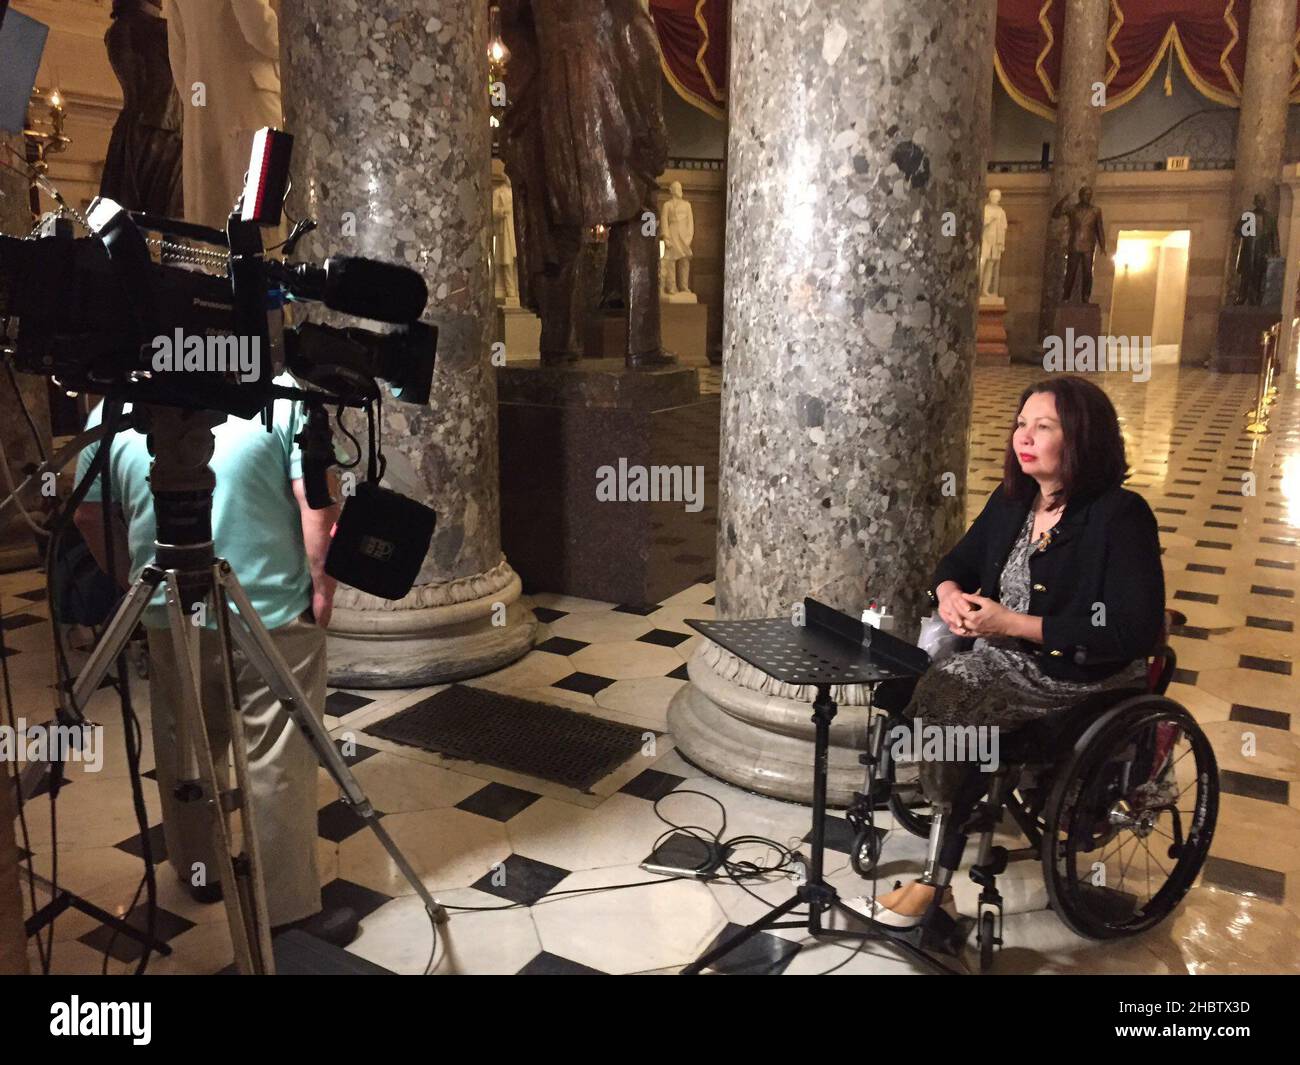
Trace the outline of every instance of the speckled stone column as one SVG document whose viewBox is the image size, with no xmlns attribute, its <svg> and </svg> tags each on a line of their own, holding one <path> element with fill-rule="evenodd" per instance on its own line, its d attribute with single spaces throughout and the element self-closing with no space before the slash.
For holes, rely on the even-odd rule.
<svg viewBox="0 0 1300 1065">
<path fill-rule="evenodd" d="M 46 453 L 50 453 L 50 423 L 47 380 L 40 376 L 17 372 L 18 394 L 6 375 L 0 376 L 0 434 L 13 483 L 18 484 L 25 478 L 24 468 L 41 461 L 40 452 L 21 410 L 20 401 L 32 416 Z M 38 565 L 40 559 L 36 539 L 15 506 L 9 506 L 0 516 L 0 572 Z M 25 177 L 10 167 L 0 169 L 0 233 L 14 237 L 25 237 L 32 230 L 32 218 L 28 198 L 29 186 Z M 0 134 L 0 152 L 13 162 L 13 152 L 23 153 L 23 139 Z M 22 500 L 29 511 L 41 509 L 40 487 L 34 484 L 23 493 Z M 0 490 L 0 497 L 9 495 L 6 487 Z"/>
<path fill-rule="evenodd" d="M 988 145 L 993 7 L 991 0 L 955 5 L 939 0 L 807 1 L 737 0 L 733 9 L 717 601 L 719 618 L 787 617 L 806 594 L 856 616 L 873 596 L 891 606 L 903 635 L 915 637 L 934 563 L 961 533 L 970 410 L 981 205 Z M 706 640 L 687 667 L 690 679 L 670 704 L 669 725 L 680 751 L 695 764 L 741 786 L 795 800 L 812 796 L 811 692 L 775 683 Z M 841 711 L 832 729 L 830 799 L 842 805 L 863 782 L 857 756 L 867 718 L 862 686 L 835 688 Z"/>
<path fill-rule="evenodd" d="M 6 778 L 5 786 L 0 786 L 0 975 L 25 975 L 27 971 L 27 938 L 23 924 L 24 911 L 18 876 L 19 855 L 13 827 L 17 816 L 16 801 Z M 25 236 L 31 229 L 31 215 L 27 205 L 27 182 L 10 168 L 0 168 L 0 233 L 10 236 Z M 13 529 L 13 518 L 6 515 L 0 536 L 0 555 L 8 554 L 11 546 L 35 556 L 33 537 L 25 531 L 18 532 Z M 8 425 L 22 425 L 20 412 L 9 407 L 8 396 L 12 392 L 5 381 L 5 390 L 0 392 L 0 419 L 3 423 L 5 448 L 9 453 L 11 469 L 15 467 Z M 0 134 L 0 152 L 12 159 L 8 149 L 22 150 L 21 139 Z M 31 381 L 44 388 L 43 378 L 31 377 Z M 25 382 L 29 375 L 18 375 L 20 382 Z"/>
<path fill-rule="evenodd" d="M 486 5 L 453 0 L 407 0 L 403 4 L 339 0 L 284 0 L 281 13 L 283 99 L 287 129 L 295 135 L 293 213 L 321 223 L 299 252 L 316 257 L 343 252 L 409 264 L 423 273 L 431 296 L 425 318 L 440 328 L 430 405 L 426 409 L 390 400 L 384 404 L 386 484 L 436 508 L 438 528 L 414 590 L 394 603 L 340 587 L 330 628 L 330 682 L 347 688 L 416 686 L 487 672 L 518 658 L 530 648 L 536 622 L 519 601 L 521 584 L 500 550 L 495 380 L 489 360 L 493 294 L 488 269 L 490 238 L 490 155 Z"/>
<path fill-rule="evenodd" d="M 1236 141 L 1232 202 L 1234 220 L 1252 207 L 1255 194 L 1263 194 L 1269 211 L 1277 218 L 1282 159 L 1285 142 L 1296 13 L 1295 4 L 1287 0 L 1253 0 L 1250 10 L 1249 34 Z M 1225 276 L 1234 277 L 1231 259 L 1236 247 L 1231 240 Z M 1225 303 L 1232 302 L 1232 285 L 1225 287 Z"/>
<path fill-rule="evenodd" d="M 1050 207 L 1068 195 L 1073 203 L 1081 186 L 1096 184 L 1103 107 L 1094 104 L 1095 84 L 1105 79 L 1110 0 L 1065 0 L 1064 36 L 1061 49 L 1061 70 L 1056 107 L 1056 129 L 1053 150 Z M 1060 300 L 1064 279 L 1068 227 L 1065 219 L 1049 221 L 1044 260 L 1039 336 L 1051 331 L 1052 314 Z"/>
</svg>

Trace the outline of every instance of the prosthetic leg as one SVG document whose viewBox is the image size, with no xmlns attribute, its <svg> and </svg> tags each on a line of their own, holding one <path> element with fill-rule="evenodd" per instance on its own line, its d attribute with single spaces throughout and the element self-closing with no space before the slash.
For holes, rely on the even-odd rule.
<svg viewBox="0 0 1300 1065">
<path fill-rule="evenodd" d="M 992 846 L 992 837 L 1007 785 L 1006 770 L 995 773 L 987 788 L 987 797 L 980 801 L 986 789 L 986 781 L 978 770 L 968 769 L 952 801 L 934 803 L 925 869 L 918 882 L 935 887 L 935 894 L 922 922 L 922 943 L 956 953 L 965 938 L 965 931 L 940 907 L 960 862 L 969 834 L 979 832 L 981 837 L 979 853 L 970 872 L 971 878 L 982 887 L 977 924 L 981 956 L 1001 944 L 1002 898 L 996 887 L 996 876 L 1006 869 L 1008 853 L 1005 848 Z"/>
</svg>

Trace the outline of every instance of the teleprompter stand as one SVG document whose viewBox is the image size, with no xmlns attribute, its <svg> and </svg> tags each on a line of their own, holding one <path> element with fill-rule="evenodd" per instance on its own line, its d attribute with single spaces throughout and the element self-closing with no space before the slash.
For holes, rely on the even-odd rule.
<svg viewBox="0 0 1300 1065">
<path fill-rule="evenodd" d="M 788 684 L 814 686 L 815 755 L 810 868 L 806 879 L 790 899 L 681 970 L 683 975 L 696 975 L 767 928 L 806 927 L 803 920 L 781 920 L 801 905 L 807 905 L 806 929 L 812 937 L 854 940 L 882 940 L 939 972 L 954 972 L 927 953 L 923 930 L 897 930 L 869 922 L 864 930 L 826 928 L 822 916 L 836 909 L 860 925 L 866 919 L 843 903 L 824 877 L 824 860 L 829 740 L 829 730 L 838 708 L 830 693 L 833 685 L 866 684 L 873 690 L 882 681 L 920 675 L 929 666 L 929 656 L 918 648 L 810 598 L 804 598 L 804 625 L 793 624 L 789 617 L 721 621 L 687 620 L 701 634 L 773 678 Z"/>
</svg>

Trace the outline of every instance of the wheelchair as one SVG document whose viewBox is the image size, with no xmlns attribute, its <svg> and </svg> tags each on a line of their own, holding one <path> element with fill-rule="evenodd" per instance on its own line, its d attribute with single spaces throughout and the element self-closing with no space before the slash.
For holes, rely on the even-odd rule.
<svg viewBox="0 0 1300 1065">
<path fill-rule="evenodd" d="M 1070 930 L 1087 939 L 1106 940 L 1130 937 L 1154 927 L 1177 907 L 1201 870 L 1212 840 L 1219 803 L 1218 770 L 1210 743 L 1187 709 L 1165 696 L 1177 659 L 1167 640 L 1171 627 L 1185 623 L 1184 615 L 1167 610 L 1160 644 L 1148 663 L 1145 689 L 1118 689 L 1090 696 L 1070 709 L 1019 727 L 1001 737 L 1000 766 L 978 783 L 981 796 L 959 830 L 962 836 L 979 836 L 978 853 L 968 875 L 981 887 L 975 927 L 981 972 L 989 970 L 1002 940 L 1002 899 L 996 881 L 1011 860 L 1037 857 L 1041 864 L 1050 906 Z M 869 749 L 859 760 L 868 767 L 867 790 L 856 795 L 845 816 L 855 833 L 851 854 L 853 869 L 869 880 L 879 860 L 885 834 L 873 826 L 873 811 L 888 808 L 899 826 L 915 835 L 930 838 L 934 818 L 910 766 L 895 766 L 883 738 L 895 727 L 908 725 L 898 711 L 879 715 Z M 1005 811 L 1028 844 L 1016 850 L 994 845 L 993 837 Z M 930 839 L 931 854 L 938 854 L 938 840 Z"/>
</svg>

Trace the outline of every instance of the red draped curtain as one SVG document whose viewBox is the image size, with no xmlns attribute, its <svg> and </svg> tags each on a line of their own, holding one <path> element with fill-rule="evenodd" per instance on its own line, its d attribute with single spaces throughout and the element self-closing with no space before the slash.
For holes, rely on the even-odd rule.
<svg viewBox="0 0 1300 1065">
<path fill-rule="evenodd" d="M 1226 105 L 1239 106 L 1250 15 L 1251 0 L 1110 0 L 1110 25 L 1106 74 L 1108 111 L 1132 100 L 1163 68 L 1165 75 L 1176 60 L 1194 86 L 1206 97 Z M 1054 117 L 1063 33 L 1065 0 L 998 0 L 995 67 L 1003 87 L 1022 107 L 1048 118 Z M 1298 1 L 1291 101 L 1300 103 L 1300 5 Z"/>
<path fill-rule="evenodd" d="M 681 97 L 716 118 L 723 118 L 726 95 L 729 0 L 649 0 L 649 10 L 657 31 L 662 51 L 662 65 L 666 78 Z"/>
</svg>

